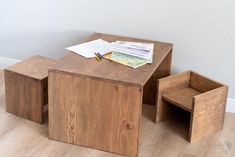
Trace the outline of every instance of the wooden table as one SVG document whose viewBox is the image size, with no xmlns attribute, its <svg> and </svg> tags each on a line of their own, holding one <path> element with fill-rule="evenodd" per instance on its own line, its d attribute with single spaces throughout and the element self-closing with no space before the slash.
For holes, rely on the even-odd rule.
<svg viewBox="0 0 235 157">
<path fill-rule="evenodd" d="M 109 41 L 123 40 L 130 41 L 151 42 L 155 43 L 153 63 L 134 69 L 122 65 L 108 60 L 103 60 L 99 63 L 95 58 L 87 59 L 71 52 L 65 55 L 54 67 L 49 70 L 49 138 L 55 140 L 84 146 L 130 156 L 131 157 L 138 157 L 138 151 L 140 128 L 140 122 L 142 110 L 142 103 L 155 104 L 156 94 L 156 83 L 158 79 L 169 75 L 170 71 L 172 56 L 172 44 L 146 40 L 117 36 L 97 33 L 94 33 L 85 41 L 89 41 L 100 38 Z"/>
</svg>

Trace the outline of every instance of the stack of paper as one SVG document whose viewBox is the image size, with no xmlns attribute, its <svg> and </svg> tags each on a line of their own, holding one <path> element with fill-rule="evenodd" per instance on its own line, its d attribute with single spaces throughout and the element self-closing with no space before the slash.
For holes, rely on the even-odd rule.
<svg viewBox="0 0 235 157">
<path fill-rule="evenodd" d="M 108 55 L 105 57 L 116 62 L 129 66 L 133 68 L 136 68 L 140 66 L 144 65 L 148 63 L 152 63 L 153 54 L 154 44 L 152 43 L 145 43 L 135 42 L 119 41 L 115 41 L 117 42 L 113 42 L 111 46 L 112 54 L 110 55 Z"/>
<path fill-rule="evenodd" d="M 131 42 L 121 41 L 117 41 L 112 43 L 111 50 L 114 52 L 124 53 L 125 54 L 130 55 L 141 58 L 148 60 L 152 60 L 153 54 L 153 49 L 154 45 L 153 43 L 149 43 Z"/>
<path fill-rule="evenodd" d="M 112 43 L 105 41 L 101 39 L 97 39 L 92 41 L 66 48 L 67 49 L 87 58 L 90 58 L 95 57 L 95 53 L 97 53 L 101 54 L 105 58 L 133 68 L 135 68 L 139 67 L 148 63 L 152 63 L 154 44 L 152 43 L 143 43 L 137 42 L 117 41 Z"/>
</svg>

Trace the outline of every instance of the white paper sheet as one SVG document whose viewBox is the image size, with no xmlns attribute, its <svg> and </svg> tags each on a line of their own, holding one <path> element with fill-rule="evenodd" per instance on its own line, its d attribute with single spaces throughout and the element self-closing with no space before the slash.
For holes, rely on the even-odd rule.
<svg viewBox="0 0 235 157">
<path fill-rule="evenodd" d="M 98 40 L 95 40 L 88 42 L 77 45 L 71 47 L 65 48 L 68 50 L 76 53 L 87 58 L 91 58 L 96 56 L 93 54 L 98 52 L 102 55 L 106 54 L 110 52 L 111 52 L 111 43 L 108 42 L 101 39 L 96 39 Z"/>
<path fill-rule="evenodd" d="M 152 62 L 154 46 L 154 43 L 146 43 L 132 42 L 120 41 L 116 41 L 111 44 L 111 50 L 115 52 L 123 53 L 129 55 L 131 55 L 145 59 L 150 61 L 150 63 Z"/>
</svg>

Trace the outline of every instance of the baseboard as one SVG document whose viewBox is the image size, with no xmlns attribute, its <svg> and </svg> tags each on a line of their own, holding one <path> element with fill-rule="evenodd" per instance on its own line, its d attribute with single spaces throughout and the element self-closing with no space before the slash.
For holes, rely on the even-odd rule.
<svg viewBox="0 0 235 157">
<path fill-rule="evenodd" d="M 228 112 L 235 113 L 235 99 L 229 98 L 227 100 L 226 112 Z"/>
<path fill-rule="evenodd" d="M 8 58 L 0 57 L 0 69 L 3 69 L 9 66 L 19 62 L 20 60 Z"/>
</svg>

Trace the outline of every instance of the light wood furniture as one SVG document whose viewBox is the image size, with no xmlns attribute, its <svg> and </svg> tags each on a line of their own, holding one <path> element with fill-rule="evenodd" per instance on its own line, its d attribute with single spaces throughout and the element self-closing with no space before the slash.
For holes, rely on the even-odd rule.
<svg viewBox="0 0 235 157">
<path fill-rule="evenodd" d="M 190 127 L 189 132 L 189 141 L 191 142 L 195 140 L 211 134 L 217 132 L 223 128 L 225 109 L 227 97 L 228 90 L 227 86 L 212 80 L 195 72 L 191 71 L 188 71 L 183 73 L 171 76 L 164 78 L 158 80 L 158 87 L 156 105 L 157 110 L 156 119 L 156 123 L 170 118 L 175 115 L 175 108 L 170 104 L 173 104 L 178 107 L 190 113 L 191 113 Z"/>
<path fill-rule="evenodd" d="M 55 62 L 55 60 L 40 56 L 34 56 L 30 58 L 9 67 L 4 70 L 5 74 L 5 82 L 6 104 L 6 111 L 13 114 L 39 123 L 43 123 L 43 106 L 47 105 L 48 101 L 48 93 L 47 89 L 48 83 L 48 67 L 53 65 Z"/>
<path fill-rule="evenodd" d="M 122 65 L 105 59 L 98 63 L 95 58 L 87 59 L 71 52 L 67 53 L 55 66 L 49 70 L 49 138 L 51 139 L 98 149 L 125 155 L 132 157 L 137 157 L 138 153 L 139 139 L 142 108 L 142 102 L 147 103 L 154 104 L 156 88 L 155 84 L 157 79 L 169 75 L 170 71 L 172 55 L 172 44 L 158 42 L 124 37 L 104 34 L 94 33 L 85 41 L 101 38 L 107 41 L 125 40 L 130 41 L 155 42 L 153 63 L 134 69 Z"/>
</svg>

